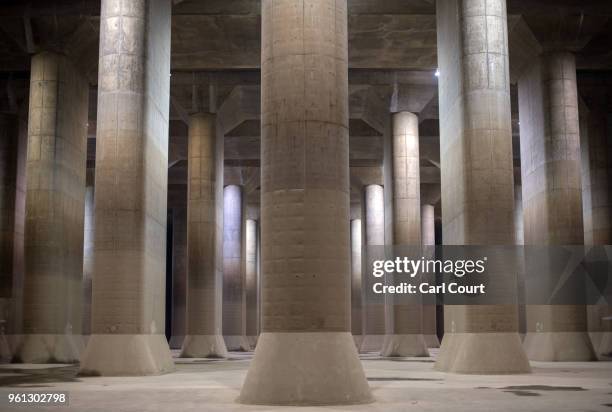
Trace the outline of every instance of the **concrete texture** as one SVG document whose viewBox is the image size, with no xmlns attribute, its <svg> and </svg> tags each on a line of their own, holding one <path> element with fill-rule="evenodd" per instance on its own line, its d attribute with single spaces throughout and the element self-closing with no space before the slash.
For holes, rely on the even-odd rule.
<svg viewBox="0 0 612 412">
<path fill-rule="evenodd" d="M 186 333 L 187 313 L 187 291 L 188 251 L 188 214 L 187 207 L 172 207 L 172 256 L 167 258 L 172 258 L 172 282 L 171 315 L 171 336 L 169 340 L 169 345 L 171 349 L 180 349 L 183 345 Z M 188 184 L 193 182 L 191 178 L 188 178 Z"/>
<path fill-rule="evenodd" d="M 409 112 L 400 112 L 392 115 L 392 133 L 393 173 L 392 177 L 393 193 L 392 201 L 393 205 L 393 245 L 404 245 L 421 246 L 420 162 L 419 149 L 418 115 Z M 381 355 L 386 356 L 428 356 L 427 346 L 423 334 L 423 308 L 420 296 L 396 295 L 389 294 L 385 296 L 386 310 L 386 330 Z M 400 278 L 394 278 L 399 282 Z"/>
<path fill-rule="evenodd" d="M 246 301 L 246 333 L 250 347 L 255 347 L 259 333 L 259 287 L 257 266 L 258 262 L 257 256 L 258 240 L 258 225 L 256 220 L 252 219 L 246 219 L 245 226 L 245 264 L 246 268 L 245 273 Z"/>
<path fill-rule="evenodd" d="M 222 336 L 222 279 L 217 270 L 218 247 L 221 240 L 217 221 L 223 218 L 217 205 L 224 200 L 218 198 L 222 184 L 222 176 L 218 174 L 218 141 L 216 129 L 216 116 L 212 114 L 196 114 L 191 116 L 189 128 L 189 145 L 188 154 L 189 158 L 187 236 L 187 314 L 186 337 L 182 348 L 181 357 L 227 357 L 227 349 Z"/>
<path fill-rule="evenodd" d="M 82 373 L 108 376 L 168 373 L 173 367 L 170 351 L 164 335 L 165 317 L 165 289 L 168 145 L 170 57 L 170 2 L 165 0 L 151 0 L 136 2 L 125 0 L 104 0 L 101 7 L 96 152 L 95 226 L 92 315 L 92 333 L 80 365 Z"/>
<path fill-rule="evenodd" d="M 231 350 L 241 350 L 246 351 L 250 350 L 250 345 L 246 336 L 246 285 L 243 258 L 244 249 L 243 244 L 243 234 L 244 206 L 243 189 L 238 185 L 229 185 L 224 188 L 223 201 L 223 293 L 222 328 L 227 348 Z"/>
<path fill-rule="evenodd" d="M 89 91 L 87 82 L 66 57 L 48 52 L 43 52 L 33 56 L 30 77 L 27 168 L 25 238 L 24 249 L 26 262 L 23 291 L 23 336 L 13 355 L 13 361 L 31 363 L 69 363 L 78 361 L 83 344 L 81 335 L 85 176 L 87 125 L 87 114 Z"/>
<path fill-rule="evenodd" d="M 434 251 L 434 247 L 436 243 L 435 234 L 435 206 L 428 204 L 423 204 L 421 207 L 421 237 L 422 245 L 426 247 L 425 252 L 430 253 Z M 427 347 L 430 348 L 437 348 L 441 345 L 437 333 L 437 325 L 436 304 L 423 303 L 422 313 L 423 325 L 423 333 Z"/>
<path fill-rule="evenodd" d="M 579 105 L 580 123 L 581 168 L 582 172 L 582 198 L 585 245 L 612 245 L 612 144 L 610 140 L 612 129 L 606 107 L 610 93 L 605 82 L 598 78 L 591 79 L 587 77 L 580 86 L 581 93 L 587 101 L 583 105 Z M 608 360 L 612 358 L 612 321 L 608 320 L 612 315 L 612 307 L 608 305 L 587 305 L 587 315 L 588 329 L 595 352 L 599 359 Z"/>
<path fill-rule="evenodd" d="M 363 353 L 370 352 L 380 352 L 383 347 L 386 332 L 385 319 L 385 296 L 371 294 L 372 286 L 377 280 L 371 276 L 367 276 L 367 271 L 362 271 L 362 300 L 363 338 L 359 351 Z M 366 251 L 369 246 L 385 246 L 385 204 L 383 187 L 379 185 L 367 185 L 364 190 L 364 209 L 363 214 L 365 223 L 362 234 L 364 241 L 362 245 L 362 264 L 367 264 L 367 258 Z"/>
<path fill-rule="evenodd" d="M 84 228 L 83 251 L 83 298 L 82 321 L 82 332 L 83 336 L 88 336 L 91 332 L 91 312 L 92 290 L 93 255 L 94 245 L 94 169 L 88 169 L 86 173 L 86 184 L 84 204 Z"/>
<path fill-rule="evenodd" d="M 438 0 L 437 6 L 440 134 L 442 213 L 443 242 L 447 245 L 514 245 L 515 229 L 513 219 L 514 202 L 510 96 L 506 2 L 502 0 L 481 1 L 473 0 Z M 439 370 L 454 371 L 462 373 L 523 373 L 529 371 L 529 365 L 520 344 L 518 332 L 518 311 L 516 305 L 445 306 L 445 334 L 436 366 Z M 514 273 L 498 273 L 496 281 L 509 284 L 504 291 L 506 298 L 516 299 Z"/>
<path fill-rule="evenodd" d="M 363 324 L 362 276 L 362 219 L 352 219 L 350 229 L 351 237 L 351 331 L 358 349 L 361 345 L 364 333 Z"/>
<path fill-rule="evenodd" d="M 350 331 L 350 265 L 349 216 L 350 200 L 348 134 L 348 81 L 347 2 L 343 0 L 287 1 L 267 0 L 262 3 L 262 119 L 261 219 L 262 263 L 262 333 L 240 395 L 240 402 L 252 404 L 351 404 L 369 402 L 371 397 Z"/>
<path fill-rule="evenodd" d="M 165 336 L 161 334 L 96 334 L 91 336 L 86 347 L 79 370 L 79 375 L 84 376 L 137 376 L 156 375 L 174 371 L 174 363 L 169 353 L 168 345 Z"/>
<path fill-rule="evenodd" d="M 267 411 L 274 410 L 312 412 L 323 411 L 393 411 L 487 412 L 494 410 L 513 412 L 531 411 L 554 412 L 594 411 L 603 412 L 610 410 L 610 377 L 612 373 L 612 362 L 562 363 L 533 362 L 533 375 L 458 375 L 434 371 L 431 366 L 436 358 L 406 358 L 393 361 L 370 355 L 363 356 L 361 362 L 370 385 L 375 395 L 375 402 L 363 405 L 331 406 L 287 406 L 271 408 L 267 406 L 243 405 L 236 402 L 247 369 L 252 362 L 250 353 L 231 353 L 228 360 L 179 359 L 176 363 L 176 373 L 147 377 L 75 377 L 75 366 L 60 365 L 0 365 L 0 396 L 6 397 L 6 393 L 20 391 L 40 391 L 33 386 L 44 384 L 44 391 L 68 391 L 71 405 L 49 407 L 55 411 L 99 412 L 120 410 L 127 412 L 177 410 L 188 412 L 205 410 L 212 412 L 239 411 Z M 23 406 L 5 406 L 2 410 L 19 412 L 24 410 Z"/>
<path fill-rule="evenodd" d="M 260 337 L 254 358 L 240 394 L 239 402 L 247 404 L 302 405 L 358 404 L 370 399 L 369 391 L 351 334 L 346 332 L 310 332 L 268 333 L 264 332 Z M 252 372 L 267 370 L 268 374 L 265 379 L 260 375 Z"/>
<path fill-rule="evenodd" d="M 545 53 L 537 59 L 521 74 L 518 82 L 519 96 L 521 155 L 522 195 L 524 223 L 524 240 L 526 245 L 580 245 L 584 243 L 584 231 L 583 227 L 579 124 L 575 58 L 571 53 L 563 52 Z M 527 331 L 524 347 L 531 360 L 566 361 L 585 361 L 596 358 L 587 335 L 586 307 L 579 305 L 566 306 L 554 305 L 526 305 Z M 585 334 L 582 338 L 563 339 L 548 336 L 559 332 L 564 336 L 573 336 L 579 333 Z"/>
</svg>

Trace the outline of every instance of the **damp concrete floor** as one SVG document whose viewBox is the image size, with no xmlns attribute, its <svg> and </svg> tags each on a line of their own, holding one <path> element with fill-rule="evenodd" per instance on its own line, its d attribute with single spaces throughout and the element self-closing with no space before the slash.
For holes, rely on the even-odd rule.
<svg viewBox="0 0 612 412">
<path fill-rule="evenodd" d="M 291 409 L 305 411 L 484 411 L 573 411 L 612 411 L 612 362 L 568 363 L 532 363 L 533 373 L 528 375 L 495 376 L 446 374 L 432 370 L 434 358 L 403 358 L 395 360 L 383 359 L 374 354 L 362 356 L 362 362 L 376 402 L 367 405 L 323 407 L 272 407 L 239 405 L 236 400 L 252 356 L 248 353 L 232 353 L 228 360 L 176 359 L 176 373 L 150 377 L 77 377 L 75 365 L 0 365 L 0 411 L 114 411 L 170 411 L 174 412 L 203 411 L 283 411 Z M 8 407 L 6 401 L 8 393 L 18 391 L 67 391 L 69 395 L 69 406 L 27 407 L 22 406 Z"/>
</svg>

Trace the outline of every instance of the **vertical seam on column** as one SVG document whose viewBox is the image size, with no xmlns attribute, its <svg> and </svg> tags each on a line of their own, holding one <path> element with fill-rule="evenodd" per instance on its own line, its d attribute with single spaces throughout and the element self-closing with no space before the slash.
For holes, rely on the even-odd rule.
<svg viewBox="0 0 612 412">
<path fill-rule="evenodd" d="M 487 3 L 488 2 L 484 1 L 484 11 L 485 33 L 485 51 L 487 70 L 486 68 L 487 78 L 487 88 L 490 88 L 490 76 L 489 55 L 488 32 L 488 21 L 487 16 L 488 18 L 487 9 Z M 490 122 L 490 117 L 489 120 Z"/>
<path fill-rule="evenodd" d="M 306 172 L 307 168 L 306 164 L 307 156 L 306 156 L 308 140 L 307 136 L 308 132 L 308 125 L 306 101 L 306 83 L 307 75 L 306 64 L 305 41 L 306 7 L 306 0 L 302 0 L 302 54 L 303 84 L 303 90 L 302 101 L 304 105 L 303 110 L 304 125 L 303 126 L 303 147 L 302 151 L 303 161 L 302 165 L 303 169 L 303 181 L 302 185 L 305 193 L 307 185 L 307 176 Z M 301 200 L 303 205 L 305 198 Z"/>
</svg>

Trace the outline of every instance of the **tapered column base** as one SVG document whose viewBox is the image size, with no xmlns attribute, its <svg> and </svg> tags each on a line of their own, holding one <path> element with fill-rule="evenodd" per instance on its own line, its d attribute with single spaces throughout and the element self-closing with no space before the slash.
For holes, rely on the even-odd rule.
<svg viewBox="0 0 612 412">
<path fill-rule="evenodd" d="M 229 335 L 224 337 L 225 343 L 227 350 L 232 351 L 238 351 L 247 352 L 252 350 L 247 337 L 244 335 Z"/>
<path fill-rule="evenodd" d="M 187 335 L 184 340 L 181 352 L 180 357 L 185 358 L 226 358 L 228 354 L 224 339 L 221 335 Z"/>
<path fill-rule="evenodd" d="M 364 336 L 362 335 L 353 335 L 353 339 L 355 344 L 356 350 L 359 351 L 361 347 L 363 340 Z"/>
<path fill-rule="evenodd" d="M 393 334 L 391 335 L 385 335 L 383 346 L 381 352 L 381 356 L 388 357 L 427 357 L 429 354 L 423 334 Z"/>
<path fill-rule="evenodd" d="M 435 334 L 425 334 L 424 337 L 426 345 L 429 348 L 439 348 L 440 346 L 440 342 L 438 336 Z"/>
<path fill-rule="evenodd" d="M 169 347 L 172 349 L 181 349 L 183 345 L 185 339 L 185 335 L 172 335 L 169 341 Z"/>
<path fill-rule="evenodd" d="M 248 336 L 247 337 L 247 342 L 248 342 L 251 349 L 253 349 L 256 347 L 259 335 L 250 335 Z"/>
<path fill-rule="evenodd" d="M 20 340 L 16 347 L 12 361 L 16 363 L 31 363 L 36 364 L 63 363 L 67 364 L 78 363 L 84 346 L 82 336 L 80 335 L 58 334 L 25 334 L 20 336 Z"/>
<path fill-rule="evenodd" d="M 596 354 L 599 360 L 612 360 L 612 331 L 601 332 L 601 338 L 599 344 L 596 348 Z"/>
<path fill-rule="evenodd" d="M 443 339 L 434 369 L 439 371 L 463 374 L 517 374 L 530 373 L 531 369 L 527 358 L 522 348 L 518 333 L 508 332 L 498 333 L 446 333 Z"/>
<path fill-rule="evenodd" d="M 81 359 L 79 374 L 86 376 L 135 376 L 158 375 L 174 371 L 175 366 L 165 336 L 160 334 L 92 334 Z"/>
<path fill-rule="evenodd" d="M 385 336 L 381 334 L 382 335 L 363 335 L 363 337 L 359 351 L 360 353 L 377 352 L 379 353 L 382 350 Z"/>
<path fill-rule="evenodd" d="M 280 333 L 262 333 L 240 395 L 239 402 L 246 404 L 277 405 L 324 405 L 369 403 L 373 400 L 351 334 L 347 332 L 332 332 Z"/>
<path fill-rule="evenodd" d="M 525 337 L 523 344 L 524 348 L 529 360 L 538 361 L 562 362 L 583 361 L 592 361 L 597 359 L 589 336 L 587 332 L 528 332 Z"/>
</svg>

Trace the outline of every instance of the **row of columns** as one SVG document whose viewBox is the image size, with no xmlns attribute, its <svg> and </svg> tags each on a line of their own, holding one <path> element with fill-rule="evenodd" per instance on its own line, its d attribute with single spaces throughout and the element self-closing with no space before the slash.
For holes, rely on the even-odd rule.
<svg viewBox="0 0 612 412">
<path fill-rule="evenodd" d="M 361 272 L 356 247 L 385 244 L 383 187 L 367 186 L 361 230 L 358 221 L 349 222 L 347 2 L 329 0 L 288 2 L 271 0 L 262 2 L 261 332 L 239 401 L 257 404 L 363 403 L 372 399 L 351 333 L 360 327 L 351 320 L 351 287 Z M 174 367 L 164 333 L 167 169 L 170 56 L 170 1 L 102 0 L 101 18 L 92 269 L 91 335 L 81 358 L 80 373 L 100 375 L 147 375 L 171 371 Z M 23 338 L 15 353 L 23 362 L 77 362 L 80 349 L 84 226 L 87 83 L 64 56 L 43 52 L 32 59 L 28 132 L 23 319 Z M 445 245 L 515 244 L 515 228 L 506 1 L 441 0 L 437 3 L 443 236 Z M 238 187 L 221 187 L 222 151 L 213 115 L 195 115 L 190 119 L 187 227 L 187 323 L 181 356 L 225 356 L 227 346 L 250 348 L 244 307 L 252 307 L 253 298 L 244 291 L 257 273 L 252 242 L 245 248 L 241 237 L 256 238 L 254 224 L 244 220 L 244 195 Z M 570 54 L 554 53 L 537 60 L 520 78 L 521 126 L 525 243 L 583 244 L 575 62 Z M 510 305 L 445 307 L 445 337 L 435 366 L 438 370 L 462 373 L 528 373 L 528 358 L 547 360 L 584 360 L 594 358 L 586 332 L 585 306 L 528 307 L 525 351 L 518 336 L 518 303 Z M 425 233 L 419 194 L 418 120 L 413 113 L 397 113 L 393 120 L 393 236 L 395 244 L 432 244 L 431 230 Z M 389 355 L 426 355 L 432 315 L 422 305 L 407 301 L 385 307 L 385 302 L 364 301 L 361 307 L 362 350 L 371 345 Z M 219 293 L 222 272 L 228 286 L 222 303 Z M 509 287 L 503 292 L 516 299 L 517 289 Z M 361 278 L 362 292 L 370 280 Z"/>
</svg>

